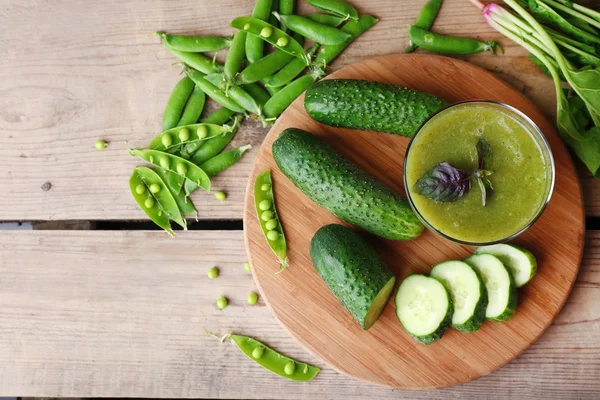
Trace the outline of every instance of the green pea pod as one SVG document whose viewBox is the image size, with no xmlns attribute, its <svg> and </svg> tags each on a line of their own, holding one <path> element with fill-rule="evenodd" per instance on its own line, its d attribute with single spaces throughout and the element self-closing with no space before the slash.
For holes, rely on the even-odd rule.
<svg viewBox="0 0 600 400">
<path fill-rule="evenodd" d="M 319 64 L 328 65 L 347 47 L 362 34 L 375 25 L 379 20 L 369 15 L 361 15 L 358 19 L 358 21 L 349 21 L 342 26 L 341 30 L 350 34 L 351 34 L 351 38 L 350 38 L 340 45 L 330 45 L 322 46 L 317 55 L 315 60 L 315 64 Z"/>
<path fill-rule="evenodd" d="M 233 36 L 232 44 L 227 54 L 227 55 L 224 67 L 224 75 L 229 79 L 233 78 L 241 69 L 245 58 L 245 45 L 247 34 L 243 31 L 239 31 Z"/>
<path fill-rule="evenodd" d="M 306 64 L 309 65 L 310 61 L 301 45 L 292 37 L 283 31 L 266 22 L 256 18 L 250 17 L 238 17 L 231 22 L 230 26 L 240 30 L 246 31 L 251 34 L 261 37 L 262 40 L 266 41 L 275 47 L 296 57 L 303 59 Z"/>
<path fill-rule="evenodd" d="M 142 180 L 136 169 L 135 168 L 129 180 L 129 184 L 132 195 L 140 207 L 153 222 L 167 232 L 171 237 L 176 236 L 172 230 L 169 218 L 158 206 L 148 188 Z"/>
<path fill-rule="evenodd" d="M 201 123 L 210 124 L 223 125 L 232 118 L 235 112 L 224 107 L 214 111 L 204 119 L 200 120 Z"/>
<path fill-rule="evenodd" d="M 180 120 L 176 126 L 182 126 L 196 123 L 198 120 L 204 108 L 206 99 L 206 95 L 199 88 L 195 87 L 187 103 Z"/>
<path fill-rule="evenodd" d="M 174 56 L 187 65 L 205 74 L 220 72 L 223 70 L 223 67 L 210 58 L 198 53 L 184 52 L 179 51 L 171 48 L 170 46 L 166 45 L 166 47 Z"/>
<path fill-rule="evenodd" d="M 149 190 L 149 192 L 153 197 L 156 203 L 163 213 L 179 225 L 185 230 L 187 230 L 187 225 L 172 194 L 164 181 L 154 170 L 147 167 L 137 167 L 135 170 L 139 177 Z"/>
<path fill-rule="evenodd" d="M 246 110 L 249 112 L 260 116 L 262 112 L 255 99 L 240 86 L 234 85 L 228 87 L 223 75 L 217 73 L 205 75 L 205 79 L 223 91 L 227 97 L 232 99 Z"/>
<path fill-rule="evenodd" d="M 306 65 L 300 60 L 295 58 L 286 65 L 286 66 L 273 75 L 267 78 L 263 79 L 263 83 L 267 86 L 277 87 L 281 87 L 289 83 L 304 71 Z M 308 51 L 308 53 L 311 57 L 314 56 L 320 45 L 315 43 Z"/>
<path fill-rule="evenodd" d="M 359 17 L 356 9 L 344 0 L 306 0 L 309 4 L 316 8 L 330 13 L 335 15 L 357 21 Z"/>
<path fill-rule="evenodd" d="M 176 50 L 186 52 L 208 52 L 217 51 L 228 47 L 232 44 L 230 39 L 217 36 L 197 36 L 177 35 L 173 35 L 162 32 L 156 32 L 156 35 L 160 37 L 161 41 Z"/>
<path fill-rule="evenodd" d="M 469 38 L 448 36 L 434 33 L 409 24 L 409 36 L 412 43 L 423 49 L 434 52 L 443 54 L 464 55 L 476 53 L 484 51 L 489 51 L 493 54 L 497 42 L 491 41 L 481 41 Z"/>
<path fill-rule="evenodd" d="M 159 167 L 174 173 L 182 177 L 191 182 L 196 186 L 202 188 L 208 192 L 210 192 L 210 179 L 203 170 L 196 165 L 189 161 L 171 154 L 157 150 L 143 149 L 129 149 L 130 154 Z"/>
<path fill-rule="evenodd" d="M 190 199 L 182 192 L 180 187 L 178 193 L 169 183 L 169 175 L 173 173 L 171 173 L 160 168 L 157 168 L 155 172 L 165 183 L 167 187 L 174 199 L 182 216 L 193 216 L 197 218 L 198 213 L 194 205 Z"/>
<path fill-rule="evenodd" d="M 211 178 L 215 176 L 226 169 L 230 167 L 239 161 L 245 152 L 252 148 L 251 144 L 231 149 L 220 154 L 212 158 L 200 165 L 200 168 Z"/>
<path fill-rule="evenodd" d="M 258 37 L 250 35 L 246 37 L 245 48 L 246 57 L 249 63 L 253 63 L 263 57 L 264 47 L 264 41 Z M 257 0 L 253 12 L 252 17 L 265 21 L 267 21 L 270 15 L 273 1 L 271 0 Z"/>
<path fill-rule="evenodd" d="M 290 83 L 274 95 L 271 98 L 264 106 L 264 114 L 266 118 L 277 118 L 286 108 L 318 79 L 318 75 L 312 74 L 307 74 Z"/>
<path fill-rule="evenodd" d="M 153 138 L 149 145 L 149 149 L 169 152 L 173 149 L 178 149 L 183 145 L 198 142 L 203 142 L 230 131 L 232 128 L 226 125 L 225 126 L 202 123 L 178 127 L 165 131 Z M 185 135 L 181 134 L 185 131 Z"/>
<path fill-rule="evenodd" d="M 194 82 L 185 76 L 184 78 L 179 81 L 173 90 L 170 96 L 163 115 L 162 126 L 163 130 L 171 129 L 177 125 L 179 121 L 186 103 L 188 100 L 194 89 Z"/>
<path fill-rule="evenodd" d="M 266 90 L 268 91 L 271 96 L 271 97 L 275 95 L 277 93 L 283 88 L 281 87 L 277 87 L 267 86 L 265 85 Z"/>
<path fill-rule="evenodd" d="M 294 57 L 282 51 L 276 50 L 247 67 L 236 77 L 236 81 L 240 84 L 245 84 L 257 82 L 273 74 L 290 62 Z M 305 66 L 304 61 L 300 60 Z"/>
<path fill-rule="evenodd" d="M 244 90 L 250 94 L 253 97 L 260 107 L 264 106 L 264 105 L 271 97 L 268 92 L 264 89 L 257 83 L 252 83 L 243 85 Z M 305 65 L 298 59 L 294 59 L 303 65 Z"/>
<path fill-rule="evenodd" d="M 219 154 L 232 140 L 240 125 L 241 120 L 241 116 L 237 116 L 233 124 L 231 132 L 225 133 L 224 135 L 218 136 L 210 140 L 195 152 L 190 159 L 190 161 L 197 165 L 200 165 Z"/>
<path fill-rule="evenodd" d="M 295 0 L 280 0 L 278 10 L 279 8 L 279 13 L 282 14 L 288 15 L 289 14 L 293 14 L 294 10 L 294 6 Z M 275 8 L 272 9 L 275 10 Z"/>
<path fill-rule="evenodd" d="M 279 353 L 260 342 L 252 338 L 246 336 L 232 335 L 228 335 L 229 339 L 248 357 L 264 368 L 282 377 L 295 381 L 303 382 L 312 380 L 320 371 L 320 369 L 297 361 L 287 357 Z"/>
<path fill-rule="evenodd" d="M 442 0 L 429 0 L 421 10 L 419 14 L 416 19 L 415 26 L 422 29 L 429 30 L 432 26 L 441 7 Z M 404 52 L 409 53 L 415 50 L 417 46 L 416 47 L 411 41 L 408 48 Z"/>
<path fill-rule="evenodd" d="M 347 18 L 343 17 L 332 15 L 317 13 L 313 13 L 306 16 L 306 17 L 318 23 L 332 27 L 337 27 L 343 23 Z"/>
<path fill-rule="evenodd" d="M 289 29 L 301 35 L 318 43 L 333 45 L 338 45 L 343 43 L 352 36 L 351 35 L 339 29 L 324 25 L 302 16 L 294 15 L 281 15 L 277 13 L 273 13 L 281 22 L 285 26 Z"/>
<path fill-rule="evenodd" d="M 245 109 L 243 108 L 232 99 L 226 96 L 223 91 L 208 81 L 203 74 L 187 65 L 185 65 L 184 69 L 186 73 L 202 91 L 218 103 L 225 107 L 226 107 L 233 111 L 241 113 L 245 113 Z"/>
<path fill-rule="evenodd" d="M 270 170 L 266 170 L 258 175 L 254 184 L 254 199 L 258 220 L 268 245 L 278 258 L 282 266 L 281 270 L 288 268 L 287 249 L 286 241 L 282 225 L 277 212 L 275 203 L 272 178 Z M 267 229 L 267 222 L 274 219 L 276 222 L 275 226 L 268 226 L 273 229 Z"/>
</svg>

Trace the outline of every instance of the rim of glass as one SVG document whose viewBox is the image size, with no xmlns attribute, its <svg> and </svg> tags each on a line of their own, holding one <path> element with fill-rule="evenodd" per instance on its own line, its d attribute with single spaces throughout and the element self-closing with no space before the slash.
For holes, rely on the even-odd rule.
<svg viewBox="0 0 600 400">
<path fill-rule="evenodd" d="M 421 221 L 427 228 L 443 238 L 462 245 L 477 246 L 484 246 L 502 243 L 512 240 L 526 231 L 540 218 L 549 203 L 553 193 L 555 182 L 555 162 L 551 148 L 544 134 L 535 122 L 525 114 L 516 108 L 507 104 L 498 101 L 490 100 L 474 99 L 472 100 L 465 100 L 451 104 L 437 111 L 431 115 L 420 125 L 415 134 L 411 139 L 405 153 L 403 168 L 403 178 L 406 194 L 412 209 Z M 424 126 L 434 117 L 448 109 L 466 103 L 483 103 L 492 104 L 503 107 L 520 117 L 524 122 L 528 124 L 541 140 L 538 141 L 543 148 L 544 146 L 550 162 L 550 186 L 545 201 L 540 207 L 535 216 L 522 228 L 518 231 L 506 237 L 492 241 L 480 242 L 472 242 L 459 239 L 450 236 L 442 232 L 433 226 L 423 217 L 414 203 L 408 188 L 406 168 L 410 150 L 414 141 Z"/>
</svg>

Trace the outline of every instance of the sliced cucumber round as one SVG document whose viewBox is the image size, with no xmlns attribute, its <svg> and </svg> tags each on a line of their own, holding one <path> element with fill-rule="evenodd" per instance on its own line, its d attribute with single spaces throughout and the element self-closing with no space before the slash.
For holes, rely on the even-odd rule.
<svg viewBox="0 0 600 400">
<path fill-rule="evenodd" d="M 484 283 L 488 294 L 488 303 L 485 315 L 488 320 L 497 321 L 506 321 L 510 320 L 516 311 L 517 303 L 517 293 L 513 278 L 504 265 L 499 259 L 492 255 L 488 254 L 476 254 L 463 260 L 471 266 L 474 270 L 478 272 Z"/>
<path fill-rule="evenodd" d="M 434 266 L 430 274 L 431 277 L 441 282 L 449 293 L 451 297 L 454 309 L 452 320 L 452 325 L 454 329 L 463 332 L 473 332 L 479 329 L 485 319 L 486 310 L 488 303 L 487 291 L 483 282 L 476 271 L 468 264 L 462 261 L 447 261 Z"/>
<path fill-rule="evenodd" d="M 400 284 L 395 300 L 397 317 L 407 332 L 415 339 L 425 344 L 430 344 L 440 339 L 451 323 L 453 311 L 453 307 L 449 294 L 440 282 L 427 276 L 415 274 L 408 277 Z"/>
<path fill-rule="evenodd" d="M 476 248 L 475 254 L 490 254 L 498 258 L 511 273 L 517 287 L 521 287 L 531 280 L 535 274 L 537 269 L 537 264 L 536 259 L 530 251 L 513 245 L 505 244 L 493 245 Z"/>
</svg>

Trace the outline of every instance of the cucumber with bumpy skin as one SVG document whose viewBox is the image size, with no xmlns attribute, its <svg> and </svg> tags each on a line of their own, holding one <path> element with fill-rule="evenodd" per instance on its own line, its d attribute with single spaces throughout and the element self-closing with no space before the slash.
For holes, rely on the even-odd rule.
<svg viewBox="0 0 600 400">
<path fill-rule="evenodd" d="M 520 288 L 531 280 L 537 271 L 537 262 L 535 256 L 529 251 L 523 248 L 507 244 L 495 244 L 497 245 L 485 246 L 477 248 L 475 252 L 477 254 L 491 254 L 499 259 L 509 271 L 512 275 L 517 288 Z"/>
<path fill-rule="evenodd" d="M 438 280 L 422 275 L 414 274 L 407 277 L 400 285 L 395 299 L 397 316 L 404 328 L 414 339 L 425 344 L 430 344 L 440 339 L 451 323 L 453 312 L 453 306 L 448 292 Z"/>
<path fill-rule="evenodd" d="M 465 332 L 474 332 L 480 328 L 485 319 L 486 308 L 488 304 L 488 298 L 486 289 L 484 283 L 475 270 L 465 262 L 459 261 L 446 261 L 433 267 L 430 273 L 431 277 L 436 279 L 441 282 L 450 294 L 452 299 L 454 310 L 452 318 L 452 327 L 458 331 Z"/>
<path fill-rule="evenodd" d="M 395 278 L 385 265 L 378 255 L 357 233 L 342 225 L 331 224 L 320 228 L 313 237 L 310 246 L 310 254 L 314 267 L 333 293 L 360 325 L 367 331 L 375 323 L 386 305 L 394 286 Z"/>
<path fill-rule="evenodd" d="M 374 234 L 391 240 L 411 240 L 422 234 L 423 226 L 405 199 L 383 184 L 376 180 L 315 136 L 299 129 L 290 128 L 283 131 L 273 145 L 272 150 L 274 158 L 281 171 L 305 194 L 317 204 L 347 222 Z"/>
<path fill-rule="evenodd" d="M 315 120 L 330 126 L 386 132 L 411 137 L 415 134 L 420 125 L 431 115 L 446 105 L 445 101 L 425 92 L 414 91 L 410 89 L 389 84 L 360 80 L 350 80 L 339 79 L 320 81 L 311 86 L 306 92 L 304 103 L 307 113 Z"/>
<path fill-rule="evenodd" d="M 488 295 L 488 303 L 485 316 L 489 320 L 502 322 L 510 320 L 516 311 L 517 303 L 517 292 L 512 276 L 502 262 L 497 258 L 489 254 L 476 254 L 463 260 L 478 272 L 485 284 Z"/>
</svg>

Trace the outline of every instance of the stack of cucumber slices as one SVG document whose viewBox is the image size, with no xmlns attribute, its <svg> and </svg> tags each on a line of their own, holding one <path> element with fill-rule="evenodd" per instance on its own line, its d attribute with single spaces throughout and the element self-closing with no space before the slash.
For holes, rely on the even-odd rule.
<svg viewBox="0 0 600 400">
<path fill-rule="evenodd" d="M 439 340 L 450 325 L 459 332 L 474 332 L 480 328 L 485 319 L 493 321 L 509 321 L 515 313 L 517 304 L 517 288 L 521 287 L 531 280 L 535 274 L 537 266 L 536 260 L 532 253 L 525 249 L 506 243 L 476 248 L 475 254 L 462 261 L 447 261 L 434 266 L 429 277 L 417 274 L 408 276 L 401 284 L 395 299 L 397 317 L 407 332 L 418 341 L 427 344 Z"/>
</svg>

